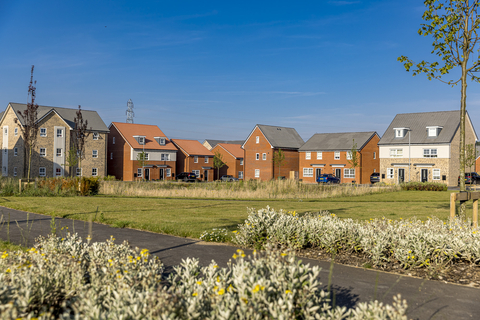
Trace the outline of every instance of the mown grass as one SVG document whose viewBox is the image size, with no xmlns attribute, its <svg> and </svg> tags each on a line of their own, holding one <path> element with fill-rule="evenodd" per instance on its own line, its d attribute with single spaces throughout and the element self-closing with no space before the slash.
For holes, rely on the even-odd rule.
<svg viewBox="0 0 480 320">
<path fill-rule="evenodd" d="M 4 241 L 0 240 L 0 252 L 11 251 L 24 251 L 28 250 L 26 248 L 19 245 L 17 245 L 7 241 Z"/>
<path fill-rule="evenodd" d="M 232 231 L 247 218 L 247 208 L 254 208 L 258 209 L 269 206 L 277 210 L 282 209 L 290 211 L 295 211 L 299 214 L 307 212 L 315 212 L 327 210 L 342 218 L 349 218 L 362 220 L 383 217 L 394 219 L 415 217 L 422 219 L 435 216 L 443 220 L 447 219 L 449 215 L 449 192 L 407 191 L 328 199 L 303 200 L 228 200 L 171 199 L 130 197 L 108 197 L 104 196 L 86 197 L 68 197 L 56 198 L 30 197 L 0 197 L 0 205 L 11 208 L 58 217 L 88 221 L 96 216 L 95 221 L 118 227 L 126 227 L 181 236 L 199 238 L 202 232 L 214 228 L 225 228 Z"/>
</svg>

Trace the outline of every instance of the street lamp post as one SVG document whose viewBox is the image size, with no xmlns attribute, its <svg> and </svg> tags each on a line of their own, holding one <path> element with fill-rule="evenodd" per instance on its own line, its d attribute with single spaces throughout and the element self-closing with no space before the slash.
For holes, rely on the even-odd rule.
<svg viewBox="0 0 480 320">
<path fill-rule="evenodd" d="M 409 128 L 407 128 L 408 133 L 409 137 L 409 183 L 411 180 L 411 141 L 410 137 L 411 133 L 411 129 Z"/>
</svg>

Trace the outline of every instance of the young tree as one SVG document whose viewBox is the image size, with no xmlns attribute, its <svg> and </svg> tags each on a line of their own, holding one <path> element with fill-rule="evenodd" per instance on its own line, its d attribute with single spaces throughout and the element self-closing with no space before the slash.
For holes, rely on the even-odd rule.
<svg viewBox="0 0 480 320">
<path fill-rule="evenodd" d="M 74 177 L 74 173 L 73 169 L 78 163 L 77 149 L 76 151 L 75 148 L 72 147 L 68 152 L 66 155 L 65 161 L 67 166 L 69 167 L 69 176 Z"/>
<path fill-rule="evenodd" d="M 428 79 L 437 79 L 451 86 L 461 83 L 460 124 L 460 177 L 464 177 L 465 169 L 465 132 L 466 98 L 467 78 L 478 83 L 480 79 L 474 74 L 480 70 L 480 59 L 473 57 L 474 52 L 478 51 L 479 37 L 477 33 L 480 25 L 480 18 L 477 13 L 480 0 L 425 0 L 426 10 L 421 18 L 426 21 L 417 32 L 421 35 L 430 35 L 434 37 L 432 54 L 436 54 L 443 61 L 439 62 L 429 62 L 423 61 L 416 63 L 404 56 L 399 56 L 398 61 L 403 62 L 407 72 L 413 67 L 413 76 L 424 72 Z M 444 81 L 441 77 L 446 77 L 451 70 L 459 66 L 461 70 L 461 77 L 452 80 Z M 460 206 L 460 218 L 465 220 L 465 209 L 466 205 L 463 201 Z M 460 191 L 466 191 L 464 179 L 460 178 Z"/>
<path fill-rule="evenodd" d="M 144 180 L 145 179 L 144 174 L 144 167 L 147 163 L 148 162 L 146 154 L 144 151 L 141 152 L 137 154 L 137 160 L 140 167 L 141 165 L 142 169 L 142 180 Z"/>
<path fill-rule="evenodd" d="M 217 169 L 217 179 L 219 179 L 219 171 L 221 167 L 225 166 L 224 159 L 223 160 L 223 156 L 218 150 L 214 153 L 213 164 L 214 168 Z"/>
<path fill-rule="evenodd" d="M 27 181 L 30 181 L 31 165 L 33 151 L 36 145 L 38 132 L 38 122 L 37 124 L 38 113 L 37 113 L 39 106 L 35 103 L 36 93 L 36 81 L 33 81 L 33 75 L 34 67 L 32 64 L 31 73 L 31 77 L 28 92 L 29 97 L 30 101 L 27 103 L 27 107 L 24 111 L 19 114 L 23 121 L 23 125 L 17 121 L 19 119 L 15 119 L 16 123 L 20 128 L 24 142 L 24 155 L 25 163 L 27 164 L 24 168 L 24 174 L 27 178 Z"/>
<path fill-rule="evenodd" d="M 272 158 L 274 165 L 278 165 L 279 170 L 278 171 L 278 177 L 280 180 L 281 172 L 281 165 L 282 167 L 285 161 L 285 155 L 283 151 L 279 148 L 278 151 L 275 151 Z"/>
<path fill-rule="evenodd" d="M 351 149 L 349 152 L 350 156 L 350 160 L 347 160 L 351 167 L 351 168 L 355 169 L 354 170 L 356 176 L 356 169 L 357 167 L 360 168 L 359 163 L 360 165 L 360 156 L 358 153 L 357 146 L 357 142 L 356 144 L 353 138 L 353 144 Z"/>
<path fill-rule="evenodd" d="M 75 124 L 74 133 L 75 135 L 73 141 L 74 145 L 74 149 L 76 153 L 78 166 L 81 170 L 81 162 L 85 157 L 85 139 L 91 134 L 87 130 L 88 121 L 86 119 L 84 122 L 81 110 L 81 106 L 79 104 L 78 110 L 74 119 L 74 126 Z"/>
<path fill-rule="evenodd" d="M 465 163 L 466 169 L 467 167 L 469 171 L 472 172 L 474 171 L 474 166 L 476 161 L 477 155 L 475 144 L 468 144 L 466 145 L 465 158 Z"/>
</svg>

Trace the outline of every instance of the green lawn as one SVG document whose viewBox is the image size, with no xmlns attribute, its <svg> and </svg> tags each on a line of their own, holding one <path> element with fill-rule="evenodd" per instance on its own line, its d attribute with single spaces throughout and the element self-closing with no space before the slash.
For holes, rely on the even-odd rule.
<svg viewBox="0 0 480 320">
<path fill-rule="evenodd" d="M 96 221 L 100 221 L 103 213 L 103 222 L 111 225 L 122 226 L 182 236 L 198 238 L 203 231 L 213 228 L 226 228 L 230 230 L 235 230 L 238 224 L 242 223 L 247 216 L 247 208 L 263 208 L 267 206 L 302 213 L 311 211 L 315 212 L 327 210 L 343 218 L 364 219 L 385 217 L 391 219 L 407 218 L 415 216 L 423 220 L 430 216 L 435 216 L 441 219 L 447 219 L 449 214 L 449 192 L 401 191 L 399 192 L 340 198 L 315 200 L 252 200 L 245 201 L 223 200 L 175 199 L 94 196 L 94 197 L 0 197 L 0 206 L 72 219 L 87 220 L 93 219 L 98 206 L 98 212 Z M 467 214 L 471 215 L 471 205 Z"/>
</svg>

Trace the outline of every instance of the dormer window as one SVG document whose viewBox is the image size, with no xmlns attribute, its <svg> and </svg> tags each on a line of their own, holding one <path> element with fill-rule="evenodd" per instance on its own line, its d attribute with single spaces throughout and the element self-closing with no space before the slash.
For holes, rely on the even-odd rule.
<svg viewBox="0 0 480 320">
<path fill-rule="evenodd" d="M 160 145 L 164 146 L 166 143 L 166 138 L 164 137 L 154 137 L 154 138 L 157 142 Z"/>
<path fill-rule="evenodd" d="M 140 145 L 144 145 L 145 143 L 145 136 L 133 136 Z"/>
<path fill-rule="evenodd" d="M 407 132 L 410 131 L 410 128 L 402 127 L 400 128 L 394 128 L 395 138 L 403 138 L 405 137 Z"/>
<path fill-rule="evenodd" d="M 427 126 L 426 129 L 427 129 L 427 133 L 428 137 L 436 137 L 438 136 L 440 132 L 443 127 L 437 126 Z"/>
</svg>

